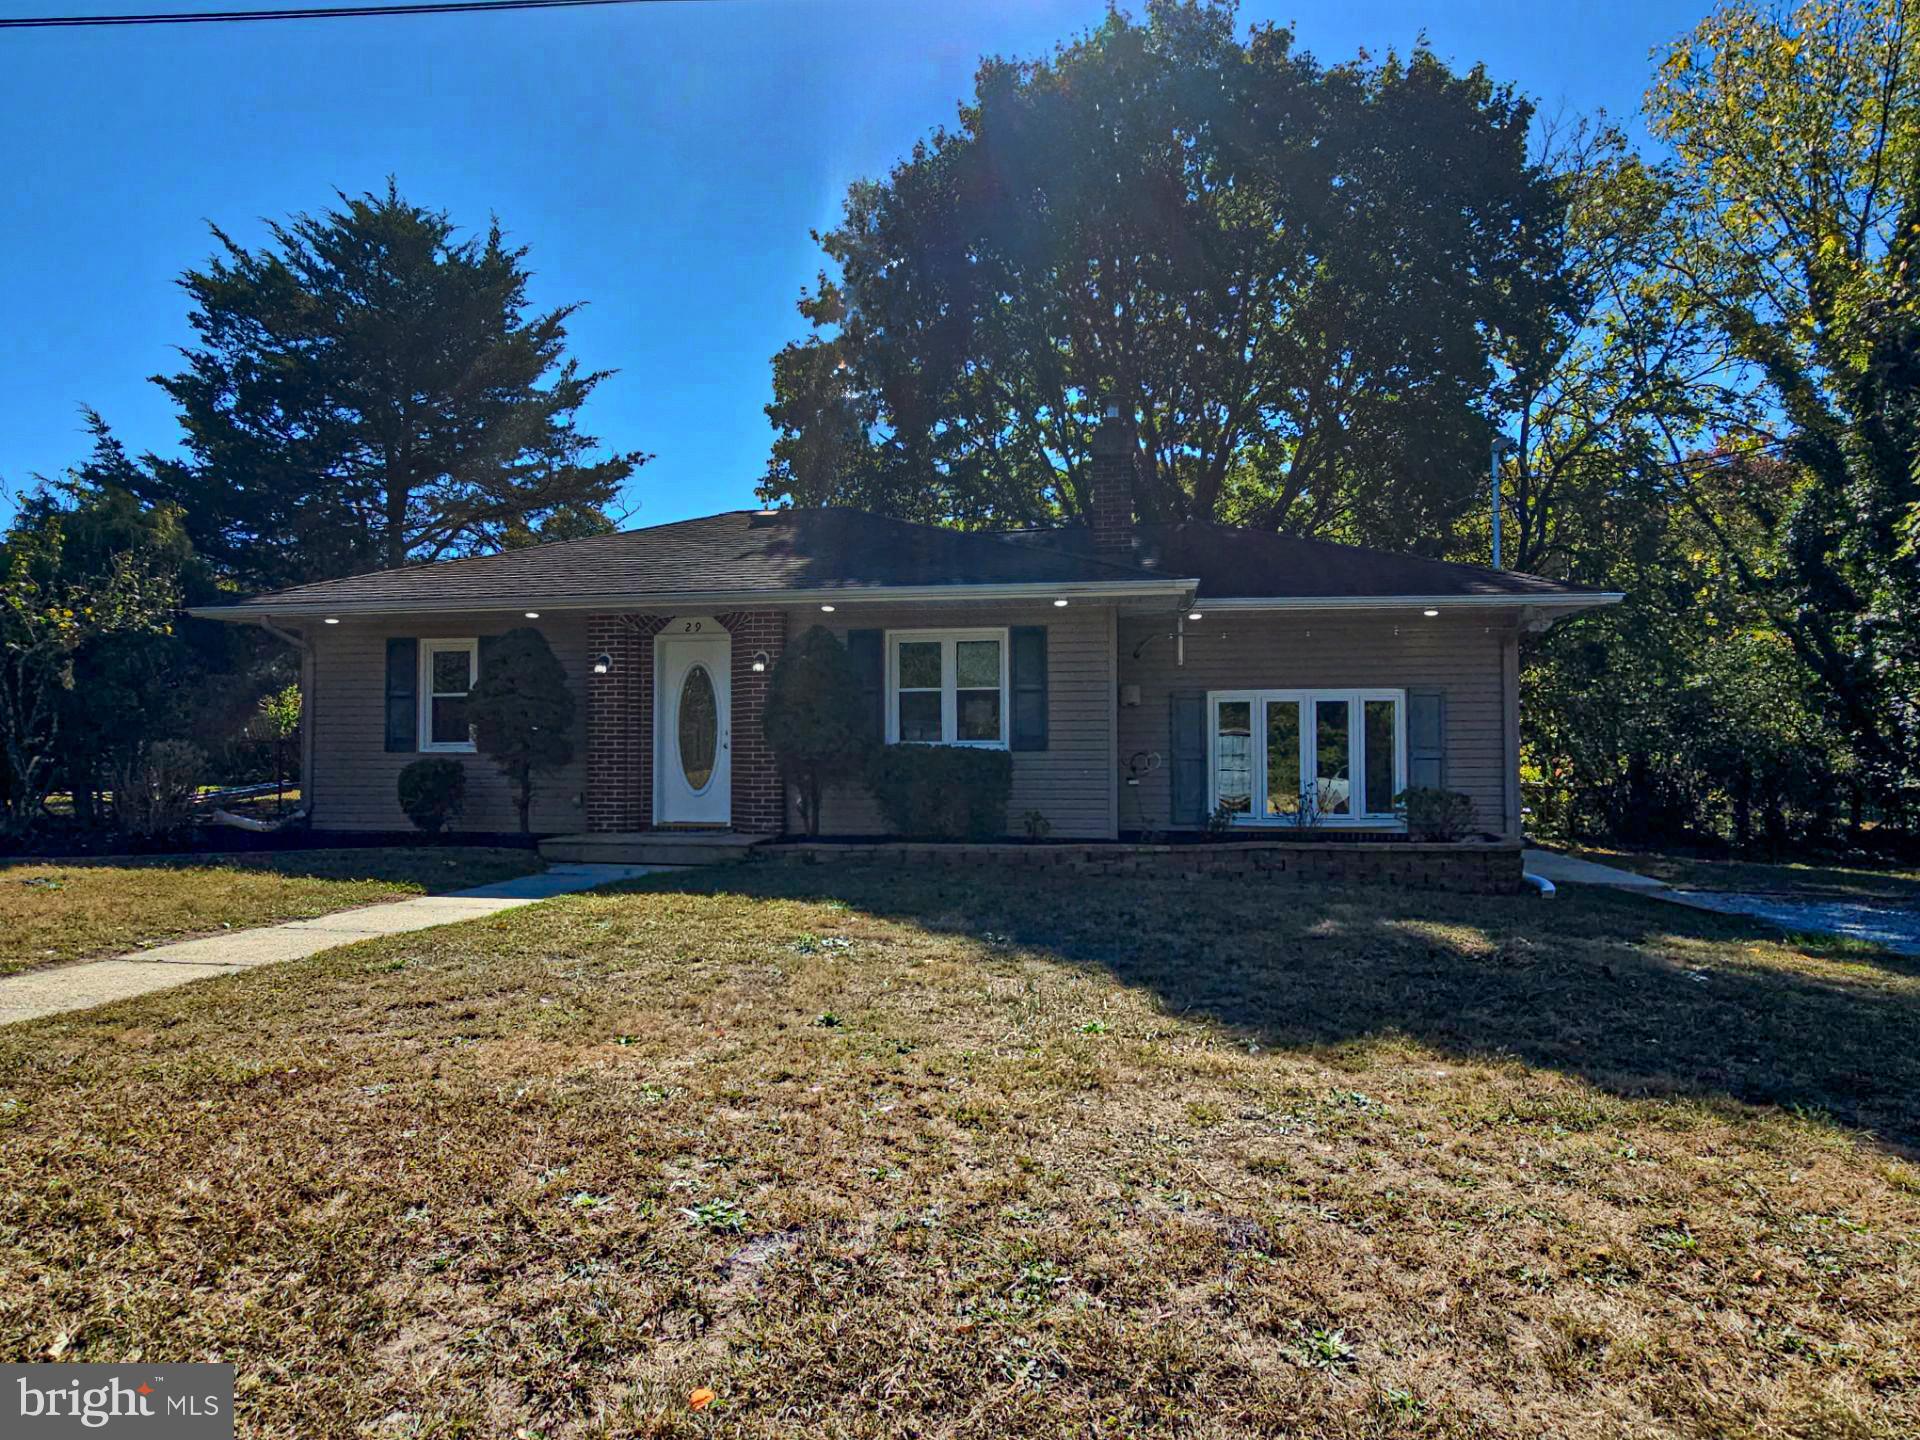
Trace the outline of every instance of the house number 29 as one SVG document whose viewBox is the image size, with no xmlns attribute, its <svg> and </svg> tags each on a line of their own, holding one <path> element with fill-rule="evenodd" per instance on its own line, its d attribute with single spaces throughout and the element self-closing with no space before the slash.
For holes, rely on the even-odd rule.
<svg viewBox="0 0 1920 1440">
<path fill-rule="evenodd" d="M 704 622 L 697 620 L 682 621 L 681 633 L 691 634 L 700 632 Z"/>
</svg>

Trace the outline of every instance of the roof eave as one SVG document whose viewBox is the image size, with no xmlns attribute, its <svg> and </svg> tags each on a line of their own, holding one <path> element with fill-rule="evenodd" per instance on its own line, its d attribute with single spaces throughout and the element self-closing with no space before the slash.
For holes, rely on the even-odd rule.
<svg viewBox="0 0 1920 1440">
<path fill-rule="evenodd" d="M 1041 600 L 1065 598 L 1143 599 L 1190 596 L 1200 583 L 1194 578 L 1141 579 L 912 586 L 832 587 L 779 590 L 698 591 L 640 594 L 626 592 L 556 598 L 528 594 L 513 597 L 380 600 L 307 599 L 276 602 L 272 596 L 230 605 L 193 607 L 187 612 L 196 618 L 241 622 L 285 618 L 454 614 L 534 610 L 542 613 L 623 612 L 725 608 L 763 608 L 809 604 L 918 603 Z"/>
<path fill-rule="evenodd" d="M 1618 604 L 1625 600 L 1624 592 L 1591 592 L 1565 595 L 1550 592 L 1539 594 L 1520 593 L 1489 595 L 1431 595 L 1413 594 L 1341 596 L 1277 596 L 1197 597 L 1196 606 L 1219 611 L 1302 610 L 1387 610 L 1413 608 L 1462 609 L 1508 608 L 1517 609 L 1544 607 L 1566 612 Z"/>
</svg>

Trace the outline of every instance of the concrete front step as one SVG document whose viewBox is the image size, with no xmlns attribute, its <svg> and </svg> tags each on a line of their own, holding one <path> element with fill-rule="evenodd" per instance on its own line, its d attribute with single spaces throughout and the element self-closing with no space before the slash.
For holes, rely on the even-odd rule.
<svg viewBox="0 0 1920 1440">
<path fill-rule="evenodd" d="M 540 842 L 539 853 L 550 862 L 567 862 L 636 865 L 708 865 L 729 863 L 745 859 L 751 849 L 772 837 L 726 831 L 661 831 L 571 834 L 551 837 Z"/>
</svg>

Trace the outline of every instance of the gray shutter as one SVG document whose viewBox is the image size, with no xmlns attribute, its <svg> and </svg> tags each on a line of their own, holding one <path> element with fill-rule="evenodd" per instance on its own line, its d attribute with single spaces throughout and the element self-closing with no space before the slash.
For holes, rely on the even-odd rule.
<svg viewBox="0 0 1920 1440">
<path fill-rule="evenodd" d="M 1445 695 L 1442 690 L 1409 690 L 1408 695 L 1408 788 L 1445 789 L 1447 785 Z"/>
<path fill-rule="evenodd" d="M 417 697 L 419 641 L 410 637 L 390 637 L 386 643 L 386 681 L 385 750 L 389 753 L 411 752 L 417 749 L 418 704 Z"/>
<path fill-rule="evenodd" d="M 1010 662 L 1011 709 L 1010 748 L 1016 751 L 1042 751 L 1048 749 L 1048 670 L 1047 629 L 1043 626 L 1011 627 L 1010 634 L 1011 653 Z"/>
<path fill-rule="evenodd" d="M 859 681 L 862 712 L 871 727 L 868 737 L 876 744 L 884 741 L 886 731 L 883 632 L 877 629 L 851 630 L 846 637 L 846 648 Z"/>
<path fill-rule="evenodd" d="M 1176 826 L 1199 826 L 1206 822 L 1208 814 L 1206 752 L 1206 698 L 1203 692 L 1171 695 L 1171 755 L 1170 759 L 1171 823 Z"/>
</svg>

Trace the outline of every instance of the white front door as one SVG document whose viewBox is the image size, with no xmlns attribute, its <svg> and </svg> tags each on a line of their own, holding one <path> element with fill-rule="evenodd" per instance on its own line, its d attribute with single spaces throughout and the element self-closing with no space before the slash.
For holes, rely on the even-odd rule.
<svg viewBox="0 0 1920 1440">
<path fill-rule="evenodd" d="M 726 825 L 730 822 L 730 635 L 709 617 L 677 617 L 655 639 L 654 790 L 654 823 Z"/>
</svg>

